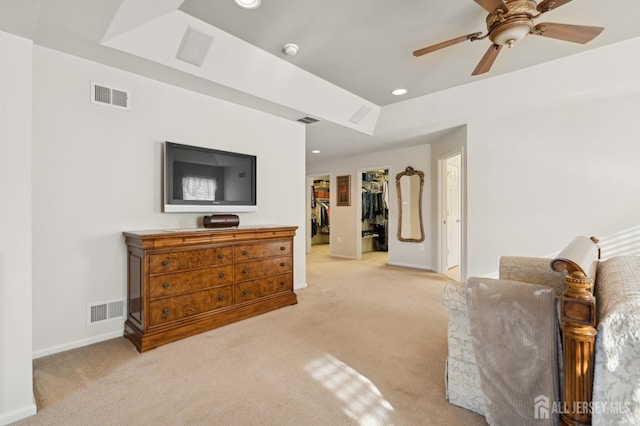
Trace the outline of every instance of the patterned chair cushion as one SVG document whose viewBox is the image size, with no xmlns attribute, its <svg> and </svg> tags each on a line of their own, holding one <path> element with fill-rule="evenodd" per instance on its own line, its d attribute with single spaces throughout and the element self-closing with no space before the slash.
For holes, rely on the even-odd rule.
<svg viewBox="0 0 640 426">
<path fill-rule="evenodd" d="M 640 256 L 619 256 L 600 262 L 597 274 L 598 278 L 595 287 L 599 317 L 598 334 L 596 338 L 593 399 L 596 408 L 591 419 L 594 425 L 640 425 Z"/>
</svg>

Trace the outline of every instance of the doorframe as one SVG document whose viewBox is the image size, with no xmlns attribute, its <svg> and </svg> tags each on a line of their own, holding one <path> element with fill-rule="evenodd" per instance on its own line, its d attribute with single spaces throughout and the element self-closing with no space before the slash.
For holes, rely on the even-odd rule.
<svg viewBox="0 0 640 426">
<path fill-rule="evenodd" d="M 460 155 L 461 159 L 460 174 L 460 208 L 461 212 L 460 233 L 460 277 L 463 282 L 466 278 L 467 227 L 466 206 L 467 199 L 466 186 L 466 159 L 464 147 L 460 147 L 437 158 L 437 189 L 438 193 L 437 200 L 437 236 L 438 246 L 437 255 L 438 272 L 444 275 L 448 273 L 447 262 L 447 242 L 446 221 L 447 173 L 447 162 L 450 158 Z"/>
</svg>

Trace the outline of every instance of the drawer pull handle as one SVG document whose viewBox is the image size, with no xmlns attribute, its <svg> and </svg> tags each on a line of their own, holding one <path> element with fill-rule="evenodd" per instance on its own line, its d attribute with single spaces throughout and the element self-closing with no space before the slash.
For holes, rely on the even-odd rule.
<svg viewBox="0 0 640 426">
<path fill-rule="evenodd" d="M 249 294 L 249 291 L 246 289 L 245 288 L 242 292 L 243 295 L 245 296 Z"/>
<path fill-rule="evenodd" d="M 162 263 L 162 264 L 164 267 L 168 266 L 170 262 L 168 261 L 170 260 L 164 260 Z"/>
<path fill-rule="evenodd" d="M 222 259 L 226 256 L 222 253 L 220 253 L 218 256 L 219 259 Z"/>
<path fill-rule="evenodd" d="M 249 269 L 248 268 L 244 268 L 242 272 L 243 274 L 247 274 L 249 273 Z"/>
<path fill-rule="evenodd" d="M 171 285 L 167 282 L 166 282 L 162 284 L 162 286 L 164 289 L 168 289 L 170 286 Z"/>
<path fill-rule="evenodd" d="M 169 314 L 170 310 L 169 308 L 165 307 L 162 311 L 163 315 L 165 315 Z"/>
<path fill-rule="evenodd" d="M 281 262 L 280 265 L 282 267 L 286 266 L 286 263 L 285 262 Z"/>
<path fill-rule="evenodd" d="M 225 299 L 224 295 L 218 295 L 218 299 L 219 301 L 223 301 Z"/>
<path fill-rule="evenodd" d="M 280 285 L 283 286 L 285 285 L 285 282 L 284 281 L 280 281 Z"/>
<path fill-rule="evenodd" d="M 247 254 L 248 256 L 248 251 L 247 250 L 243 250 L 242 253 L 242 255 L 246 256 Z"/>
<path fill-rule="evenodd" d="M 225 274 L 221 272 L 222 273 L 219 273 L 218 277 L 220 278 L 224 278 Z"/>
<path fill-rule="evenodd" d="M 281 251 L 285 251 L 286 249 L 286 247 L 285 246 L 281 246 L 280 249 Z"/>
</svg>

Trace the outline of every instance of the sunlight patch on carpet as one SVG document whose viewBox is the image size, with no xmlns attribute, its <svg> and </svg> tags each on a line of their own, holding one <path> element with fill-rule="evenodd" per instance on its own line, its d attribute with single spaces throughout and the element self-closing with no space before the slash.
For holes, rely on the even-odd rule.
<svg viewBox="0 0 640 426">
<path fill-rule="evenodd" d="M 355 420 L 362 426 L 390 426 L 390 413 L 395 410 L 390 403 L 385 399 L 380 391 L 370 380 L 330 354 L 326 354 L 322 357 L 314 360 L 307 364 L 304 368 L 307 373 L 329 390 L 338 398 L 346 404 L 343 410 L 348 416 Z"/>
</svg>

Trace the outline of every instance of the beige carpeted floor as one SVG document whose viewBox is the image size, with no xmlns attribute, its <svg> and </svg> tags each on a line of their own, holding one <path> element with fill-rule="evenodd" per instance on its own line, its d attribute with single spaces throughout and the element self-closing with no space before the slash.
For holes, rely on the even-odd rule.
<svg viewBox="0 0 640 426">
<path fill-rule="evenodd" d="M 34 360 L 34 383 L 39 413 L 18 423 L 28 425 L 339 425 L 486 425 L 483 417 L 447 403 L 445 396 L 444 373 L 447 314 L 440 297 L 447 278 L 424 271 L 388 266 L 385 253 L 367 253 L 361 261 L 329 258 L 327 246 L 314 246 L 314 252 L 306 257 L 308 288 L 298 291 L 298 304 L 214 330 L 139 354 L 127 339 L 121 338 Z"/>
</svg>

